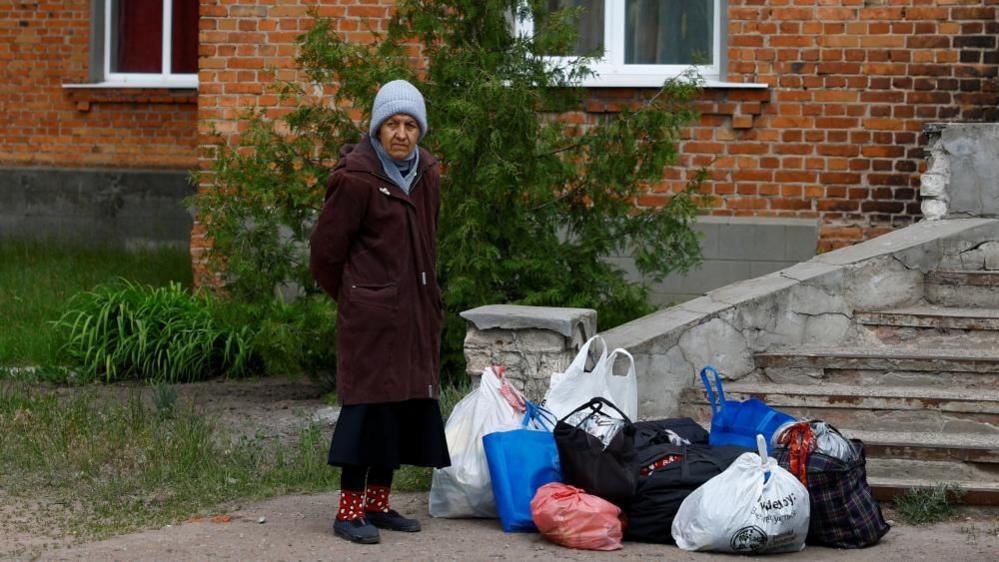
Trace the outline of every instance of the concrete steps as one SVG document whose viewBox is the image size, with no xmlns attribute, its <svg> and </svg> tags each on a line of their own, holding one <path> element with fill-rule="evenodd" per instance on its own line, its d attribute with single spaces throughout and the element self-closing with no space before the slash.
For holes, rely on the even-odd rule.
<svg viewBox="0 0 999 562">
<path fill-rule="evenodd" d="M 992 350 L 958 349 L 954 348 L 844 347 L 835 348 L 803 347 L 796 349 L 773 351 L 754 355 L 759 372 L 744 382 L 774 383 L 798 385 L 821 384 L 839 384 L 863 387 L 912 387 L 935 388 L 944 390 L 956 388 L 999 391 L 999 348 Z"/>
<path fill-rule="evenodd" d="M 912 488 L 928 490 L 942 483 L 954 483 L 966 491 L 965 503 L 999 505 L 999 271 L 934 271 L 924 275 L 924 302 L 896 309 L 854 311 L 853 343 L 834 347 L 805 346 L 754 354 L 756 370 L 742 379 L 724 385 L 728 400 L 758 398 L 777 409 L 800 418 L 824 420 L 841 430 L 845 436 L 864 440 L 867 452 L 869 481 L 878 499 L 887 500 Z M 709 426 L 711 414 L 703 388 L 698 385 L 682 394 L 682 410 Z"/>
<path fill-rule="evenodd" d="M 857 324 L 865 328 L 871 340 L 887 345 L 909 348 L 926 347 L 948 349 L 999 349 L 999 309 L 987 308 L 948 307 L 932 305 L 924 305 L 881 311 L 863 311 L 855 313 L 854 319 Z"/>
<path fill-rule="evenodd" d="M 975 463 L 987 463 L 999 466 L 999 435 L 966 433 L 952 433 L 877 431 L 858 429 L 848 429 L 843 432 L 848 437 L 863 440 L 868 456 L 895 459 L 909 459 L 935 461 L 953 461 Z"/>
<path fill-rule="evenodd" d="M 967 492 L 965 503 L 999 506 L 999 391 L 909 387 L 871 386 L 819 383 L 797 385 L 739 381 L 725 385 L 726 397 L 731 400 L 743 400 L 753 397 L 759 398 L 781 411 L 803 418 L 822 419 L 839 428 L 846 437 L 862 439 L 866 448 L 869 481 L 878 499 L 889 500 L 911 488 L 930 489 L 941 483 L 954 483 Z M 711 414 L 703 389 L 695 387 L 684 394 L 684 410 L 709 427 Z"/>
<path fill-rule="evenodd" d="M 918 479 L 912 479 L 869 476 L 868 482 L 876 499 L 880 501 L 891 501 L 897 496 L 904 494 L 910 489 L 925 490 L 931 490 L 940 484 L 940 481 L 934 482 Z M 963 481 L 950 479 L 942 483 L 959 486 L 965 493 L 961 502 L 970 505 L 987 505 L 992 506 L 999 505 L 999 482 L 979 481 Z"/>
<path fill-rule="evenodd" d="M 972 271 L 936 270 L 926 273 L 924 288 L 927 301 L 937 305 L 956 307 L 978 307 L 999 308 L 999 271 Z"/>
<path fill-rule="evenodd" d="M 896 431 L 903 428 L 907 431 L 926 432 L 955 432 L 999 435 L 999 390 L 951 390 L 931 388 L 879 387 L 833 384 L 798 385 L 767 383 L 732 383 L 725 386 L 726 397 L 731 400 L 758 398 L 775 408 L 800 418 L 824 420 L 843 430 L 850 428 L 884 431 Z M 710 410 L 703 389 L 689 389 L 685 397 L 688 412 L 694 410 L 703 419 L 710 419 Z"/>
</svg>

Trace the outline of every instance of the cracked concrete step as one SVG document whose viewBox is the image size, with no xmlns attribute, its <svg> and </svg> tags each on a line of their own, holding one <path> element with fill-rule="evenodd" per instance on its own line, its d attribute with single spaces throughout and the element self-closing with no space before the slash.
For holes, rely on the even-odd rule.
<svg viewBox="0 0 999 562">
<path fill-rule="evenodd" d="M 778 350 L 755 354 L 754 358 L 758 369 L 752 380 L 788 384 L 821 384 L 830 383 L 863 386 L 887 386 L 923 388 L 959 388 L 999 390 L 999 352 L 989 349 L 867 347 L 843 348 L 804 347 L 790 350 Z"/>
<path fill-rule="evenodd" d="M 915 479 L 920 479 L 939 482 L 947 482 L 955 480 L 995 482 L 999 481 L 999 465 L 988 463 L 969 463 L 949 461 L 930 461 L 910 459 L 899 459 L 875 457 L 869 457 L 867 463 L 868 475 L 872 477 Z"/>
<path fill-rule="evenodd" d="M 857 311 L 854 317 L 856 323 L 864 327 L 870 341 L 881 344 L 911 348 L 922 347 L 953 349 L 994 349 L 999 348 L 999 309 L 945 307 L 925 305 L 879 311 Z"/>
<path fill-rule="evenodd" d="M 877 311 L 857 311 L 854 317 L 857 322 L 866 325 L 965 330 L 999 331 L 999 309 L 987 308 L 948 307 L 929 305 L 924 305 Z"/>
<path fill-rule="evenodd" d="M 994 308 L 999 307 L 999 271 L 976 271 L 936 270 L 926 273 L 924 288 L 926 298 L 929 302 L 945 306 L 966 307 L 985 307 Z"/>
<path fill-rule="evenodd" d="M 724 387 L 729 400 L 744 400 L 755 396 L 775 408 L 801 418 L 822 419 L 845 431 L 852 428 L 882 431 L 940 432 L 999 434 L 999 390 L 952 390 L 936 388 L 874 387 L 834 384 L 795 385 L 753 382 L 755 383 L 730 383 Z M 689 388 L 683 395 L 685 412 L 703 420 L 710 420 L 710 411 L 703 388 Z"/>
<path fill-rule="evenodd" d="M 865 445 L 866 454 L 870 458 L 912 459 L 930 461 L 955 461 L 961 463 L 990 464 L 999 465 L 999 434 L 937 433 L 923 432 L 875 431 L 856 429 L 846 429 L 842 432 L 848 437 L 862 440 Z"/>
<path fill-rule="evenodd" d="M 999 505 L 999 482 L 991 481 L 964 481 L 951 479 L 944 482 L 921 479 L 912 479 L 889 477 L 868 477 L 868 482 L 871 487 L 875 497 L 880 501 L 889 501 L 911 489 L 924 490 L 930 490 L 942 483 L 957 485 L 965 492 L 961 503 L 972 505 Z"/>
</svg>

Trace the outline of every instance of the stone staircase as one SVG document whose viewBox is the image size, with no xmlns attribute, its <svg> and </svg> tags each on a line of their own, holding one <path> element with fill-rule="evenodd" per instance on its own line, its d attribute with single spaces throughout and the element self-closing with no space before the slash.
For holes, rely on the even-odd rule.
<svg viewBox="0 0 999 562">
<path fill-rule="evenodd" d="M 999 505 L 999 271 L 932 271 L 924 274 L 925 301 L 906 308 L 854 311 L 852 336 L 848 344 L 834 348 L 802 347 L 758 353 L 754 355 L 756 370 L 748 376 L 724 386 L 728 399 L 759 398 L 778 409 L 800 417 L 823 419 L 840 429 L 846 436 L 863 439 L 867 448 L 869 480 L 879 499 L 889 499 L 910 488 L 930 488 L 940 483 L 956 483 L 966 491 L 965 503 Z M 681 404 L 682 412 L 708 424 L 710 412 L 703 389 L 699 385 L 684 392 Z"/>
</svg>

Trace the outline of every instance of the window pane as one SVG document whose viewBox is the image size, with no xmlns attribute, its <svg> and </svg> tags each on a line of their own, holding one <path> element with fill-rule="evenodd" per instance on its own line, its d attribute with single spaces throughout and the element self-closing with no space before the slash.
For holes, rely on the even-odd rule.
<svg viewBox="0 0 999 562">
<path fill-rule="evenodd" d="M 199 0 L 173 0 L 171 62 L 171 73 L 193 74 L 198 72 L 198 30 Z"/>
<path fill-rule="evenodd" d="M 120 73 L 162 73 L 162 0 L 113 0 L 112 5 L 111 46 L 111 72 Z"/>
<path fill-rule="evenodd" d="M 625 63 L 632 64 L 711 64 L 714 58 L 713 41 L 714 0 L 626 0 Z"/>
<path fill-rule="evenodd" d="M 535 20 L 536 26 L 541 23 L 546 15 L 556 11 L 572 8 L 581 8 L 582 12 L 579 18 L 577 26 L 578 35 L 574 48 L 569 52 L 549 52 L 544 54 L 556 56 L 584 55 L 589 56 L 602 56 L 604 45 L 604 0 L 547 0 L 543 14 L 536 15 Z"/>
</svg>

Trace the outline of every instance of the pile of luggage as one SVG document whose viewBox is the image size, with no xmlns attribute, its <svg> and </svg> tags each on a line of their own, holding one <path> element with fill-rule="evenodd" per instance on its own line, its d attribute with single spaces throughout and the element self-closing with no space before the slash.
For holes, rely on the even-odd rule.
<svg viewBox="0 0 999 562">
<path fill-rule="evenodd" d="M 688 417 L 637 422 L 637 383 L 633 357 L 621 348 L 607 354 L 606 345 L 591 369 L 586 368 L 591 349 L 602 340 L 597 336 L 586 343 L 566 372 L 552 374 L 550 387 L 542 406 L 531 403 L 504 379 L 501 366 L 484 371 L 480 385 L 456 406 L 445 427 L 453 466 L 434 471 L 429 510 L 434 517 L 498 517 L 505 531 L 537 531 L 553 542 L 570 548 L 617 550 L 625 540 L 675 544 L 683 549 L 754 554 L 799 551 L 809 544 L 860 549 L 877 543 L 889 528 L 867 482 L 863 442 L 844 438 L 835 428 L 819 420 L 798 420 L 755 399 L 740 402 L 726 400 L 720 375 L 710 365 L 700 372 L 713 411 L 710 433 Z M 616 359 L 625 357 L 630 363 L 625 375 L 613 374 Z"/>
</svg>

